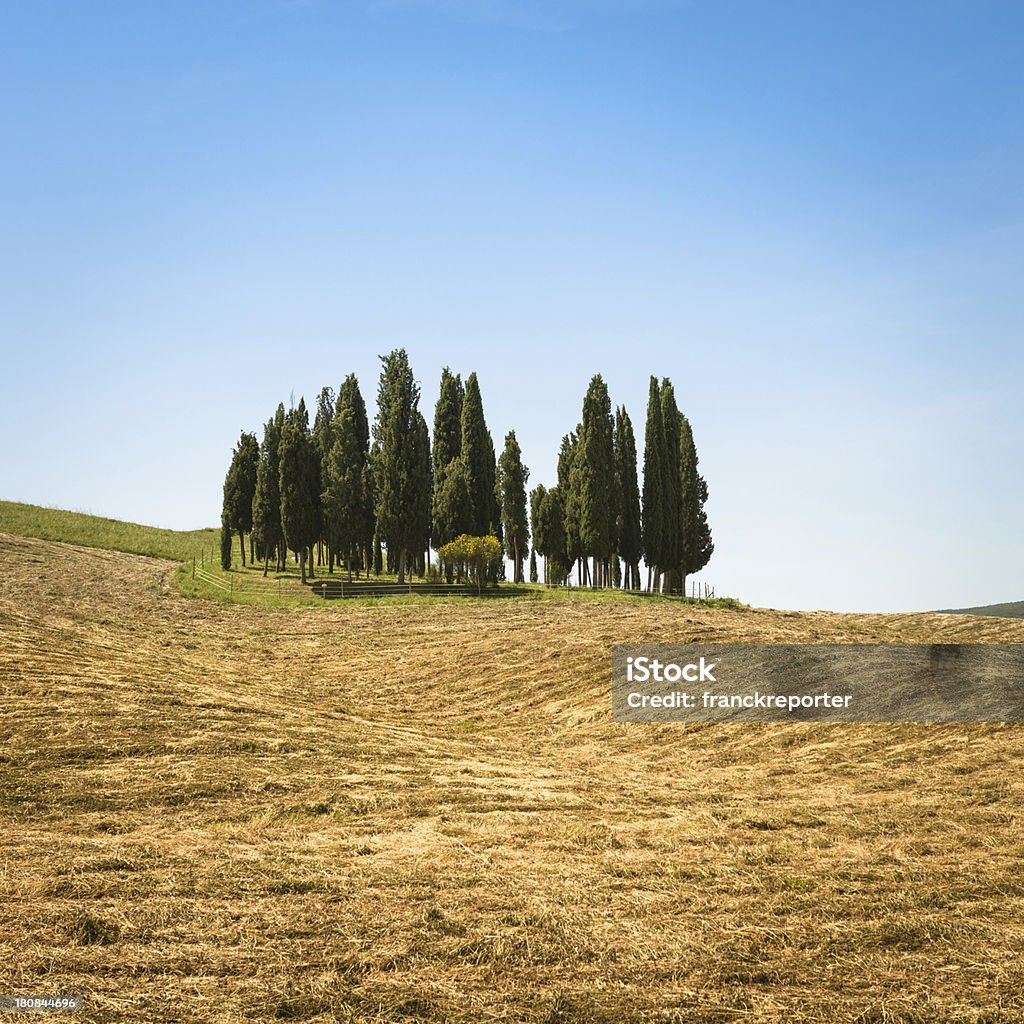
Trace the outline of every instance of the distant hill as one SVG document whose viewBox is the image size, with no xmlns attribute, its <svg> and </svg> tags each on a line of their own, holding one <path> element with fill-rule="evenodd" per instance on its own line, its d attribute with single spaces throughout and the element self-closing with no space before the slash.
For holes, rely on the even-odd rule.
<svg viewBox="0 0 1024 1024">
<path fill-rule="evenodd" d="M 0 500 L 0 531 L 22 536 L 181 561 L 189 559 L 202 548 L 217 551 L 219 544 L 220 529 L 212 528 L 189 531 L 168 530 L 75 512 Z"/>
<path fill-rule="evenodd" d="M 959 609 L 942 609 L 937 613 L 944 614 L 959 614 L 989 616 L 1013 618 L 1024 618 L 1024 601 L 1005 603 Z"/>
</svg>

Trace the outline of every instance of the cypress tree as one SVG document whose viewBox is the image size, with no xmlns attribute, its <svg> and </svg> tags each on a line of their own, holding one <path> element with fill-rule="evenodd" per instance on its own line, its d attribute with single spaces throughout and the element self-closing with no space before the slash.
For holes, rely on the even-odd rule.
<svg viewBox="0 0 1024 1024">
<path fill-rule="evenodd" d="M 661 395 L 664 463 L 662 521 L 663 525 L 662 552 L 659 562 L 664 574 L 663 590 L 668 593 L 679 592 L 680 567 L 682 562 L 682 531 L 683 527 L 680 440 L 680 415 L 676 402 L 673 386 L 668 378 L 662 378 Z"/>
<path fill-rule="evenodd" d="M 322 463 L 326 458 L 332 442 L 331 425 L 335 412 L 335 396 L 332 388 L 324 386 L 318 397 L 316 414 L 312 434 L 315 446 Z"/>
<path fill-rule="evenodd" d="M 253 506 L 253 535 L 264 556 L 264 577 L 267 573 L 272 551 L 279 566 L 283 538 L 281 529 L 280 506 L 279 450 L 284 419 L 284 406 L 280 404 L 273 418 L 265 423 L 263 440 L 261 445 Z"/>
<path fill-rule="evenodd" d="M 220 554 L 221 566 L 224 571 L 230 571 L 232 563 L 232 535 L 226 512 L 222 511 L 220 538 Z"/>
<path fill-rule="evenodd" d="M 497 484 L 497 462 L 495 449 L 490 432 L 486 431 L 487 458 L 486 463 L 488 471 L 487 481 L 490 487 L 489 492 L 489 533 L 495 535 L 499 541 L 503 543 L 503 530 L 500 505 Z M 498 558 L 498 572 L 503 580 L 505 570 L 504 559 Z"/>
<path fill-rule="evenodd" d="M 245 534 L 252 530 L 253 510 L 253 500 L 256 488 L 256 479 L 259 462 L 259 445 L 254 434 L 242 431 L 238 445 L 233 450 L 231 463 L 224 484 L 222 518 L 227 522 L 229 533 L 238 532 L 243 568 L 246 564 L 245 549 Z"/>
<path fill-rule="evenodd" d="M 562 438 L 557 467 L 558 506 L 562 514 L 562 524 L 559 532 L 562 543 L 553 550 L 552 557 L 561 557 L 567 580 L 573 565 L 582 559 L 582 551 L 580 539 L 580 502 L 578 493 L 574 489 L 574 484 L 578 482 L 578 478 L 574 479 L 572 472 L 578 448 L 578 437 L 582 428 L 579 424 L 576 430 Z M 584 582 L 583 565 L 579 569 L 579 582 L 582 586 Z"/>
<path fill-rule="evenodd" d="M 625 408 L 621 406 L 616 412 L 615 435 L 615 459 L 618 503 L 617 530 L 617 551 L 625 563 L 624 582 L 625 589 L 639 589 L 639 561 L 643 553 L 641 521 L 640 498 L 637 474 L 637 458 L 635 437 L 631 421 Z"/>
<path fill-rule="evenodd" d="M 439 548 L 470 532 L 471 526 L 466 515 L 469 506 L 470 478 L 463 459 L 455 458 L 438 474 L 434 494 L 432 519 L 434 545 Z M 446 563 L 446 579 L 451 582 L 451 566 Z"/>
<path fill-rule="evenodd" d="M 526 501 L 526 486 L 530 472 L 522 465 L 521 450 L 513 430 L 506 435 L 504 449 L 498 464 L 498 475 L 497 488 L 500 505 L 500 519 L 503 529 L 505 554 L 513 563 L 513 583 L 523 583 L 523 562 L 528 550 L 529 536 Z"/>
<path fill-rule="evenodd" d="M 664 474 L 663 437 L 660 389 L 656 378 L 651 375 L 645 432 L 643 497 L 642 506 L 642 530 L 643 552 L 648 568 L 648 589 L 658 589 L 658 579 L 663 553 Z"/>
<path fill-rule="evenodd" d="M 357 567 L 366 560 L 373 533 L 372 484 L 369 467 L 368 430 L 364 405 L 355 375 L 349 375 L 341 387 L 330 426 L 331 438 L 325 447 L 327 455 L 324 465 L 322 501 L 324 531 L 332 556 L 344 557 L 350 579 L 353 566 Z"/>
<path fill-rule="evenodd" d="M 691 427 L 687 418 L 680 413 L 680 438 L 683 528 L 682 540 L 681 588 L 684 594 L 686 576 L 700 571 L 709 561 L 714 549 L 711 532 L 704 506 L 708 496 L 707 484 L 698 471 L 698 460 Z"/>
<path fill-rule="evenodd" d="M 547 583 L 563 584 L 568 580 L 574 558 L 566 532 L 566 515 L 565 504 L 561 484 L 549 489 L 544 493 L 540 505 L 540 516 L 541 528 L 538 532 L 544 537 L 545 547 L 539 551 L 545 556 Z"/>
<path fill-rule="evenodd" d="M 536 553 L 531 547 L 529 563 L 529 583 L 538 583 L 538 568 L 536 558 Z"/>
<path fill-rule="evenodd" d="M 493 442 L 486 424 L 477 376 L 472 372 L 466 380 L 461 422 L 461 455 L 465 463 L 470 483 L 470 499 L 469 518 L 471 526 L 470 535 L 481 536 L 499 533 L 500 517 L 497 513 L 494 487 L 496 467 Z"/>
<path fill-rule="evenodd" d="M 331 425 L 334 416 L 335 400 L 333 389 L 325 385 L 318 396 L 317 409 L 312 432 L 312 436 L 322 479 L 332 440 Z M 329 560 L 333 563 L 321 509 L 321 518 L 320 529 L 317 540 L 317 563 L 323 565 L 323 545 L 327 543 Z"/>
<path fill-rule="evenodd" d="M 452 460 L 460 456 L 462 449 L 462 413 L 465 390 L 459 374 L 452 374 L 449 368 L 445 366 L 441 375 L 439 397 L 435 407 L 432 459 L 435 470 L 446 468 Z"/>
<path fill-rule="evenodd" d="M 593 582 L 596 587 L 604 584 L 605 567 L 613 554 L 615 540 L 614 521 L 614 478 L 613 423 L 607 387 L 600 375 L 594 375 L 585 396 L 578 444 L 570 475 L 570 483 L 582 557 L 593 557 Z"/>
<path fill-rule="evenodd" d="M 531 563 L 531 574 L 535 565 L 534 553 L 540 553 L 543 557 L 546 546 L 546 538 L 543 533 L 543 527 L 541 519 L 541 506 L 547 490 L 542 484 L 534 488 L 530 494 Z M 547 577 L 547 565 L 545 561 L 544 582 L 548 582 Z M 531 579 L 531 582 L 536 582 L 536 579 Z"/>
<path fill-rule="evenodd" d="M 288 412 L 282 432 L 279 461 L 282 530 L 287 546 L 299 556 L 302 583 L 307 580 L 307 556 L 318 539 L 320 531 L 320 471 L 318 454 L 313 439 L 310 435 L 304 401 L 300 399 L 299 407 Z M 308 569 L 312 576 L 312 565 Z"/>
<path fill-rule="evenodd" d="M 414 414 L 412 441 L 413 450 L 411 456 L 413 475 L 411 483 L 412 495 L 410 551 L 416 553 L 416 571 L 421 578 L 425 573 L 425 556 L 430 548 L 433 487 L 433 478 L 429 430 L 423 414 L 417 409 Z"/>
<path fill-rule="evenodd" d="M 378 535 L 387 546 L 389 558 L 397 571 L 399 583 L 404 582 L 409 552 L 415 552 L 422 539 L 423 529 L 421 522 L 423 473 L 418 405 L 420 390 L 414 379 L 405 350 L 397 350 L 381 358 L 382 366 L 378 394 L 378 409 L 373 431 L 375 445 L 374 484 Z"/>
<path fill-rule="evenodd" d="M 370 428 L 365 403 L 355 374 L 349 374 L 343 382 L 338 397 L 338 410 L 351 412 L 360 460 L 362 480 L 356 518 L 353 524 L 357 546 L 357 552 L 368 571 L 372 558 L 372 547 L 375 525 L 372 462 L 370 455 Z"/>
</svg>

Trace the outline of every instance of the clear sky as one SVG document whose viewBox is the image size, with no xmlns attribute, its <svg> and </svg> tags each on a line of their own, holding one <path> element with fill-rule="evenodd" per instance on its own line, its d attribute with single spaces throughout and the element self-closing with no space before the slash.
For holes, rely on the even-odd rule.
<svg viewBox="0 0 1024 1024">
<path fill-rule="evenodd" d="M 1024 599 L 1021 270 L 1024 266 L 1024 8 L 1018 3 L 677 2 L 669 0 L 202 0 L 161 3 L 25 0 L 0 6 L 0 345 L 4 473 L 0 496 L 185 529 L 218 522 L 222 477 L 240 428 L 258 431 L 275 406 L 357 372 L 373 414 L 379 353 L 405 346 L 421 382 L 429 422 L 442 366 L 478 373 L 495 445 L 514 427 L 534 483 L 552 483 L 559 438 L 576 424 L 589 376 L 600 371 L 642 435 L 649 373 L 670 377 L 693 425 L 717 550 L 703 576 L 722 592 L 771 607 L 910 610 Z"/>
</svg>

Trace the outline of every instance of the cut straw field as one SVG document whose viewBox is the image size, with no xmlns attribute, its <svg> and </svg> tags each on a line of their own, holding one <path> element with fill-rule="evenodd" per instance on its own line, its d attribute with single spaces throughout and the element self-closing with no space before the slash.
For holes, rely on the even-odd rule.
<svg viewBox="0 0 1024 1024">
<path fill-rule="evenodd" d="M 243 606 L 183 598 L 172 585 L 173 563 L 0 533 L 0 697 L 3 707 L 0 753 L 0 994 L 73 994 L 85 1000 L 75 1019 L 94 1021 L 517 1021 L 551 1024 L 634 1022 L 811 1022 L 1017 1024 L 1024 1019 L 1023 726 L 613 725 L 609 713 L 609 645 L 621 641 L 1024 641 L 1024 621 L 935 615 L 862 616 L 703 608 L 661 601 L 518 600 L 301 608 Z"/>
</svg>

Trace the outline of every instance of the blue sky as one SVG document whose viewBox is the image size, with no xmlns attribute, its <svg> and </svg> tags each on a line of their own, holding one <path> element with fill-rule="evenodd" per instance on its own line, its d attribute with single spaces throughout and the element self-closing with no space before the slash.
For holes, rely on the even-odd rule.
<svg viewBox="0 0 1024 1024">
<path fill-rule="evenodd" d="M 559 438 L 575 425 L 589 376 L 601 372 L 642 433 L 649 373 L 669 376 L 694 427 L 717 549 L 703 576 L 722 592 L 771 607 L 906 610 L 1024 599 L 1020 269 L 1024 264 L 1023 9 L 1015 3 L 674 3 L 669 0 L 426 0 L 119 3 L 31 1 L 0 8 L 1 406 L 6 468 L 1 496 L 180 528 L 216 523 L 224 468 L 241 427 L 257 431 L 275 406 L 356 372 L 372 405 L 380 352 L 408 348 L 430 420 L 441 366 L 478 373 L 495 444 L 515 428 L 534 482 L 552 483 Z"/>
</svg>

